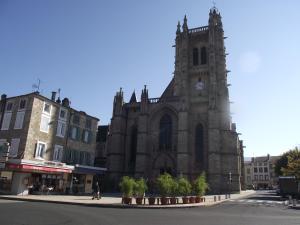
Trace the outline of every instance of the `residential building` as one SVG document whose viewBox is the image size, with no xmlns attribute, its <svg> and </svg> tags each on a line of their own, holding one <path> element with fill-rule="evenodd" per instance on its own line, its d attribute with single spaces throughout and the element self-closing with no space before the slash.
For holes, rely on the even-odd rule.
<svg viewBox="0 0 300 225">
<path fill-rule="evenodd" d="M 1 114 L 0 127 L 0 145 L 4 146 L 9 145 L 9 150 L 8 157 L 2 157 L 0 188 L 2 192 L 6 192 L 14 194 L 41 193 L 49 190 L 58 193 L 67 192 L 71 193 L 76 192 L 88 193 L 92 191 L 93 176 L 98 173 L 102 173 L 106 169 L 93 166 L 96 144 L 96 133 L 99 119 L 77 110 L 71 108 L 69 100 L 65 97 L 61 102 L 60 98 L 56 98 L 56 92 L 52 93 L 51 99 L 41 95 L 37 92 L 33 92 L 25 95 L 7 98 L 6 95 L 2 95 L 0 103 Z"/>
<path fill-rule="evenodd" d="M 251 161 L 245 161 L 244 165 L 245 169 L 244 174 L 245 172 L 245 183 L 247 188 L 262 189 L 271 189 L 275 188 L 278 184 L 278 178 L 275 173 L 275 165 L 276 161 L 281 157 L 277 156 L 270 156 L 269 154 L 266 156 L 256 157 L 252 157 Z"/>
<path fill-rule="evenodd" d="M 116 186 L 123 175 L 129 175 L 137 177 L 144 177 L 153 182 L 158 175 L 167 172 L 174 176 L 183 175 L 192 181 L 204 171 L 207 175 L 211 193 L 239 192 L 241 188 L 243 146 L 236 130 L 236 125 L 231 121 L 229 93 L 227 79 L 229 72 L 226 68 L 226 55 L 224 43 L 224 34 L 221 16 L 215 7 L 210 10 L 208 25 L 189 29 L 186 16 L 182 26 L 178 24 L 176 33 L 175 46 L 175 67 L 174 76 L 160 97 L 156 98 L 149 98 L 147 86 L 142 91 L 139 102 L 134 91 L 129 102 L 124 103 L 123 93 L 122 89 L 116 93 L 113 103 L 113 115 L 111 121 L 110 130 L 107 141 L 107 164 L 109 178 Z"/>
</svg>

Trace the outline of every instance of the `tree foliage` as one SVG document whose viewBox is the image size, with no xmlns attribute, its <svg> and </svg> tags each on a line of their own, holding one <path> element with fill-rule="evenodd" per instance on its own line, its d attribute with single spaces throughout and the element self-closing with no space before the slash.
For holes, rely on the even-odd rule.
<svg viewBox="0 0 300 225">
<path fill-rule="evenodd" d="M 197 196 L 201 196 L 205 195 L 206 190 L 208 189 L 208 184 L 206 180 L 206 177 L 205 172 L 202 172 L 200 176 L 199 175 L 195 181 L 194 180 L 193 186 L 194 192 L 195 192 Z"/>
<path fill-rule="evenodd" d="M 288 161 L 287 165 L 286 167 L 282 167 L 281 170 L 284 176 L 295 176 L 298 178 L 300 178 L 300 152 L 298 148 L 296 147 L 294 150 L 290 151 L 290 152 L 287 157 Z"/>
<path fill-rule="evenodd" d="M 124 197 L 132 197 L 135 184 L 135 180 L 134 179 L 127 176 L 123 176 L 121 182 L 119 184 L 120 187 Z"/>
<path fill-rule="evenodd" d="M 143 197 L 148 188 L 146 182 L 144 178 L 140 178 L 140 179 L 135 180 L 134 189 L 134 194 L 138 197 Z"/>
<path fill-rule="evenodd" d="M 300 152 L 298 148 L 296 147 L 292 150 L 290 150 L 284 153 L 278 161 L 276 162 L 275 167 L 275 173 L 279 176 L 295 176 L 298 178 L 300 178 Z"/>
<path fill-rule="evenodd" d="M 172 191 L 173 179 L 171 175 L 167 173 L 163 173 L 165 174 L 161 174 L 157 179 L 157 183 L 160 195 L 163 197 L 166 197 L 170 195 Z"/>
<path fill-rule="evenodd" d="M 191 192 L 191 185 L 189 181 L 185 178 L 184 177 L 180 177 L 178 180 L 178 193 L 181 195 L 186 196 L 190 194 Z"/>
</svg>

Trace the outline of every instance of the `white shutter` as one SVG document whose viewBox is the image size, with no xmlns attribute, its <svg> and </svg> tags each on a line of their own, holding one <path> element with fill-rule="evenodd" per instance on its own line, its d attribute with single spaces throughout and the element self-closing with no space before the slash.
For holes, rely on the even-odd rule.
<svg viewBox="0 0 300 225">
<path fill-rule="evenodd" d="M 61 161 L 62 159 L 62 155 L 63 147 L 60 145 L 55 145 L 54 149 L 53 160 L 56 161 Z"/>
<path fill-rule="evenodd" d="M 9 128 L 12 115 L 12 113 L 10 112 L 8 112 L 4 114 L 3 122 L 2 125 L 1 129 L 4 130 L 8 130 Z"/>
<path fill-rule="evenodd" d="M 64 137 L 65 133 L 66 124 L 64 122 L 60 121 L 58 121 L 57 130 L 57 134 L 55 135 L 62 137 Z"/>
<path fill-rule="evenodd" d="M 46 116 L 42 115 L 41 119 L 40 128 L 41 131 L 48 133 L 49 128 L 50 118 Z"/>
<path fill-rule="evenodd" d="M 9 154 L 10 157 L 16 157 L 18 153 L 18 151 L 20 140 L 18 137 L 17 139 L 13 139 L 11 140 L 11 144 Z"/>
<path fill-rule="evenodd" d="M 14 129 L 22 129 L 23 125 L 24 118 L 25 114 L 24 110 L 23 112 L 17 112 L 17 114 L 15 122 Z"/>
</svg>

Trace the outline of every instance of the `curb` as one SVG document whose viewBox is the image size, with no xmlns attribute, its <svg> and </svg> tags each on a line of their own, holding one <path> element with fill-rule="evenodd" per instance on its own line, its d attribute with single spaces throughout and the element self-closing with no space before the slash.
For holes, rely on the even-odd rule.
<svg viewBox="0 0 300 225">
<path fill-rule="evenodd" d="M 21 201 L 31 202 L 52 203 L 57 204 L 72 205 L 76 205 L 89 207 L 110 208 L 125 208 L 146 209 L 172 209 L 185 208 L 206 207 L 214 206 L 221 203 L 225 201 L 225 200 L 220 201 L 216 202 L 212 202 L 208 204 L 203 204 L 199 203 L 193 204 L 188 204 L 168 205 L 163 205 L 165 206 L 159 205 L 152 205 L 154 206 L 146 205 L 138 205 L 134 204 L 130 205 L 121 204 L 105 204 L 101 203 L 97 204 L 72 202 L 50 200 L 30 199 L 22 199 L 11 197 L 6 197 L 0 196 L 0 199 L 8 200 Z"/>
<path fill-rule="evenodd" d="M 170 209 L 187 208 L 204 207 L 208 207 L 215 206 L 227 201 L 231 200 L 233 198 L 224 199 L 220 201 L 212 202 L 210 202 L 207 204 L 200 203 L 188 204 L 164 205 L 138 205 L 134 204 L 130 205 L 121 204 L 121 203 L 112 204 L 108 204 L 98 203 L 100 204 L 90 203 L 74 202 L 64 201 L 50 200 L 36 199 L 20 198 L 16 197 L 0 196 L 0 199 L 19 201 L 35 202 L 48 203 L 61 204 L 70 205 L 74 205 L 90 207 L 109 208 L 119 208 L 150 209 Z M 242 198 L 250 195 L 254 193 L 248 193 L 250 194 L 245 194 L 242 196 L 237 197 L 239 198 L 234 198 L 237 199 Z"/>
</svg>

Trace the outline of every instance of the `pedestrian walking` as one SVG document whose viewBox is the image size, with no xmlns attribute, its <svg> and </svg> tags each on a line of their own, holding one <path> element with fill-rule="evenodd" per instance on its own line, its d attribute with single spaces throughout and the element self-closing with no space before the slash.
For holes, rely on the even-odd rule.
<svg viewBox="0 0 300 225">
<path fill-rule="evenodd" d="M 96 184 L 94 186 L 93 191 L 93 195 L 92 200 L 96 198 L 97 198 L 97 200 L 101 199 L 100 193 L 100 189 L 99 184 L 97 181 Z"/>
</svg>

